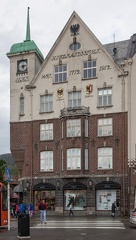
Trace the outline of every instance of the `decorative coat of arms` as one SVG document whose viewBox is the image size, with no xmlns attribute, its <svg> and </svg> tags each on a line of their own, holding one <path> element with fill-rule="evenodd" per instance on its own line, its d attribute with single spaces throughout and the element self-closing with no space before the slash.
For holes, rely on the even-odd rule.
<svg viewBox="0 0 136 240">
<path fill-rule="evenodd" d="M 78 24 L 74 24 L 76 25 L 71 25 L 70 29 L 72 37 L 73 36 L 74 36 L 78 34 L 79 34 L 80 25 Z"/>
</svg>

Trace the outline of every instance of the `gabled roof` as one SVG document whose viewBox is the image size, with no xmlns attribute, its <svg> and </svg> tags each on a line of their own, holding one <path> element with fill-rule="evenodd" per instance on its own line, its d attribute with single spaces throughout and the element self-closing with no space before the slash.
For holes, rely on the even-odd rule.
<svg viewBox="0 0 136 240">
<path fill-rule="evenodd" d="M 121 69 L 120 69 L 109 52 L 107 50 L 96 37 L 93 33 L 83 21 L 75 11 L 74 11 L 67 22 L 57 39 L 52 47 L 49 52 L 45 59 L 43 64 L 41 68 L 30 84 L 30 86 L 33 85 L 38 76 L 46 64 L 47 61 L 56 47 L 62 36 L 65 32 L 70 24 L 70 21 L 71 23 L 74 17 L 75 19 L 75 16 L 78 20 L 90 34 L 92 37 L 97 43 L 103 51 L 116 66 L 121 72 L 123 70 Z"/>
</svg>

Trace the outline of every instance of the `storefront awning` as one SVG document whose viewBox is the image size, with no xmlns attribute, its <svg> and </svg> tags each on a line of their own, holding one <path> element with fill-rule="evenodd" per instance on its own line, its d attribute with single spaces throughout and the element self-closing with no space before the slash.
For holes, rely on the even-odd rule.
<svg viewBox="0 0 136 240">
<path fill-rule="evenodd" d="M 14 188 L 13 192 L 16 193 L 23 192 L 23 186 L 22 185 L 18 185 Z"/>
</svg>

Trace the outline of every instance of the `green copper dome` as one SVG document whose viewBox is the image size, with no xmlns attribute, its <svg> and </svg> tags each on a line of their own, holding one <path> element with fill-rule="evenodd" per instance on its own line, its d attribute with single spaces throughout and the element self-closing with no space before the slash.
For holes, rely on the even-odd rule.
<svg viewBox="0 0 136 240">
<path fill-rule="evenodd" d="M 10 51 L 8 54 L 9 55 L 18 53 L 32 51 L 36 51 L 38 55 L 40 55 L 41 58 L 44 59 L 43 55 L 33 40 L 27 40 L 29 41 L 25 41 L 20 43 L 16 43 L 11 46 Z"/>
<path fill-rule="evenodd" d="M 6 54 L 8 55 L 12 55 L 13 54 L 25 52 L 32 51 L 36 51 L 39 56 L 44 60 L 43 54 L 41 52 L 33 40 L 31 40 L 30 33 L 30 28 L 29 13 L 29 9 L 30 9 L 28 6 L 27 20 L 26 35 L 26 40 L 20 43 L 17 43 L 13 44 L 11 48 L 10 47 L 10 52 Z"/>
</svg>

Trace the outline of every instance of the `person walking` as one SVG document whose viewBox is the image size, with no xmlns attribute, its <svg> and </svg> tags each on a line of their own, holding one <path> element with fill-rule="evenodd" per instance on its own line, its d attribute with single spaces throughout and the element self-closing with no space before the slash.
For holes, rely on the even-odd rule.
<svg viewBox="0 0 136 240">
<path fill-rule="evenodd" d="M 31 202 L 28 206 L 28 210 L 30 218 L 32 218 L 34 210 L 34 207 L 32 203 Z"/>
<path fill-rule="evenodd" d="M 39 205 L 38 204 L 38 209 L 40 212 L 40 220 L 41 224 L 43 221 L 45 225 L 47 223 L 46 220 L 46 211 L 48 208 L 48 206 L 44 199 L 43 199 Z"/>
<path fill-rule="evenodd" d="M 112 205 L 112 210 L 111 208 L 112 212 L 111 216 L 114 217 L 115 217 L 116 207 L 115 203 L 117 202 L 113 202 Z"/>
<path fill-rule="evenodd" d="M 69 217 L 72 213 L 72 216 L 74 216 L 74 214 L 72 210 L 73 208 L 73 204 L 71 203 L 69 207 Z"/>
<path fill-rule="evenodd" d="M 26 213 L 26 205 L 23 200 L 22 203 L 20 205 L 20 213 Z"/>
</svg>

